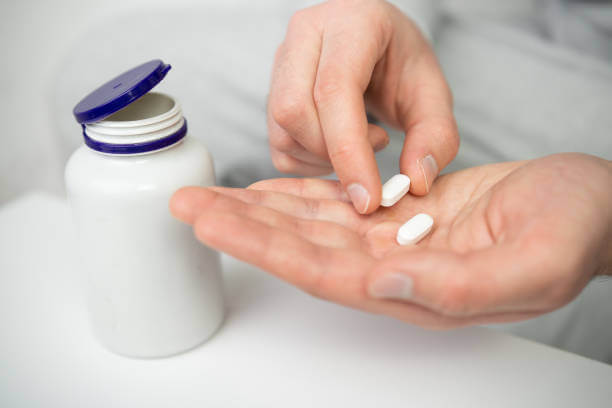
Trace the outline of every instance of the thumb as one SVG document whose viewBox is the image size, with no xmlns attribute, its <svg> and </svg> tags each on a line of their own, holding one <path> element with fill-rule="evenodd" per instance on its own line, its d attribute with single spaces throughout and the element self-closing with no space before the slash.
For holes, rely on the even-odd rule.
<svg viewBox="0 0 612 408">
<path fill-rule="evenodd" d="M 567 283 L 555 278 L 556 267 L 542 260 L 542 256 L 533 251 L 496 246 L 463 254 L 445 251 L 415 249 L 401 252 L 378 264 L 368 277 L 367 288 L 369 296 L 374 298 L 399 300 L 418 304 L 442 315 L 457 317 L 467 317 L 502 312 L 531 311 L 560 306 L 567 301 Z"/>
</svg>

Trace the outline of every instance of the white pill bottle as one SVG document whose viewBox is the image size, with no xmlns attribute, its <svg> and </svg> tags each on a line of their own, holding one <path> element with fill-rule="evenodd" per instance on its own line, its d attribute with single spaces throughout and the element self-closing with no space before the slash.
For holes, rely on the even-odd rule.
<svg viewBox="0 0 612 408">
<path fill-rule="evenodd" d="M 83 265 L 88 276 L 88 301 L 93 330 L 100 342 L 112 351 L 122 355 L 145 358 L 168 356 L 193 348 L 211 336 L 221 324 L 224 313 L 219 254 L 197 242 L 190 228 L 172 217 L 168 207 L 170 197 L 180 187 L 188 185 L 210 186 L 215 184 L 213 162 L 206 148 L 187 134 L 187 125 L 178 103 L 168 95 L 148 92 L 164 78 L 170 67 L 159 60 L 153 60 L 125 72 L 94 91 L 77 104 L 73 113 L 82 126 L 85 143 L 74 152 L 67 163 L 65 174 L 67 193 L 74 215 Z"/>
</svg>

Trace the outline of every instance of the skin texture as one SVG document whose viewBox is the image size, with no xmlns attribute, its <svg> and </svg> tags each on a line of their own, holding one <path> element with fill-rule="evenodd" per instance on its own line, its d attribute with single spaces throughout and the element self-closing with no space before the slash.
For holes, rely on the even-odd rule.
<svg viewBox="0 0 612 408">
<path fill-rule="evenodd" d="M 571 301 L 596 274 L 612 273 L 612 162 L 581 154 L 559 154 L 531 161 L 503 163 L 473 168 L 439 177 L 426 197 L 407 195 L 391 208 L 380 208 L 369 216 L 356 213 L 340 184 L 336 181 L 312 179 L 280 179 L 261 181 L 245 189 L 186 187 L 176 192 L 170 203 L 172 213 L 181 220 L 192 225 L 196 236 L 203 243 L 261 268 L 318 297 L 359 309 L 387 315 L 428 328 L 449 328 L 485 323 L 521 320 L 554 310 Z M 431 214 L 435 221 L 432 233 L 415 246 L 401 247 L 394 240 L 401 224 L 419 212 Z M 381 298 L 376 288 L 388 276 L 411 279 L 411 290 L 389 298 Z"/>
<path fill-rule="evenodd" d="M 275 166 L 282 172 L 312 176 L 335 172 L 359 213 L 371 213 L 378 208 L 381 198 L 381 182 L 373 153 L 388 145 L 388 136 L 382 128 L 367 122 L 366 110 L 382 121 L 405 132 L 406 138 L 399 165 L 400 171 L 412 178 L 411 193 L 418 196 L 427 194 L 440 169 L 444 168 L 457 154 L 459 140 L 452 110 L 452 96 L 432 49 L 412 21 L 391 4 L 376 0 L 334 0 L 297 12 L 290 21 L 285 38 L 276 53 L 272 74 L 267 117 L 271 155 Z"/>
</svg>

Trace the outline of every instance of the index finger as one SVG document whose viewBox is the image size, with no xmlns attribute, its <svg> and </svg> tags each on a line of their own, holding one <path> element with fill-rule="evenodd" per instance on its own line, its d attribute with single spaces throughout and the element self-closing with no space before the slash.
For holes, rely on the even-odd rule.
<svg viewBox="0 0 612 408">
<path fill-rule="evenodd" d="M 372 38 L 369 30 L 344 30 L 341 24 L 331 24 L 329 31 L 324 34 L 320 61 L 314 91 L 314 96 L 323 134 L 330 159 L 338 177 L 358 212 L 363 214 L 373 212 L 380 204 L 382 189 L 379 173 L 373 150 L 368 138 L 368 126 L 363 95 L 369 83 L 375 65 L 386 46 L 388 39 Z"/>
</svg>

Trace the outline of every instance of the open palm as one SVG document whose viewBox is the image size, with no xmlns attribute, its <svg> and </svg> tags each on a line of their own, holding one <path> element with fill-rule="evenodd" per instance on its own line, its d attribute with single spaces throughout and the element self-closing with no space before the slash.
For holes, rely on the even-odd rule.
<svg viewBox="0 0 612 408">
<path fill-rule="evenodd" d="M 504 163 L 473 168 L 439 177 L 426 197 L 408 195 L 392 208 L 380 208 L 371 215 L 358 215 L 337 181 L 310 179 L 280 179 L 261 181 L 246 189 L 186 187 L 176 193 L 171 202 L 172 212 L 180 219 L 194 226 L 195 234 L 203 243 L 257 266 L 319 297 L 360 309 L 390 315 L 425 327 L 450 327 L 524 319 L 558 308 L 577 295 L 594 274 L 602 272 L 609 264 L 611 177 L 611 163 L 590 156 L 567 154 L 526 162 Z M 432 215 L 436 223 L 431 234 L 415 246 L 400 247 L 394 239 L 400 225 L 420 211 Z"/>
</svg>

